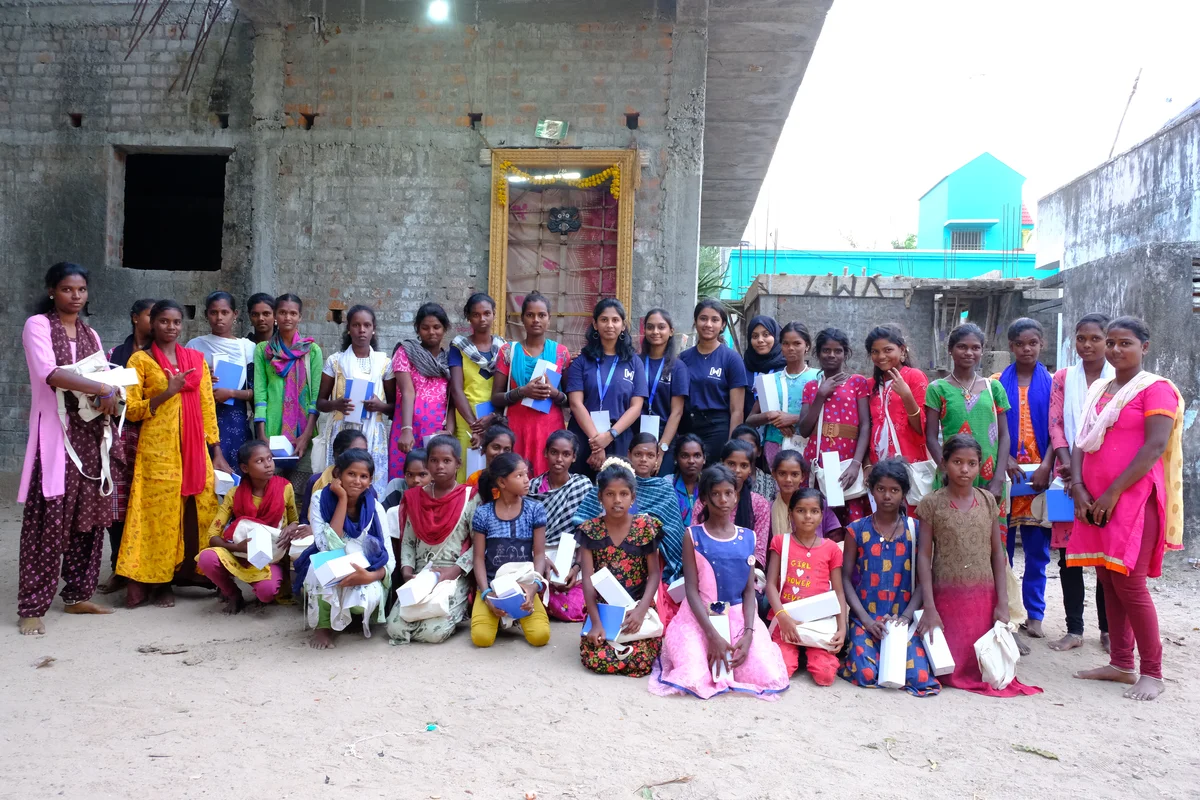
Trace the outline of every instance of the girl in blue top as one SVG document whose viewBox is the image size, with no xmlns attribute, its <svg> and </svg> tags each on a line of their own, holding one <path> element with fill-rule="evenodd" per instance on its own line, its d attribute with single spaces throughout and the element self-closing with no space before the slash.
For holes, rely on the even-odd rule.
<svg viewBox="0 0 1200 800">
<path fill-rule="evenodd" d="M 719 460 L 721 449 L 736 427 L 743 423 L 744 403 L 747 380 L 743 359 L 720 340 L 728 322 L 728 312 L 720 301 L 712 298 L 699 301 L 693 313 L 698 343 L 678 356 L 688 370 L 689 391 L 685 416 L 685 431 L 697 434 L 704 443 L 706 464 L 711 465 Z"/>
<path fill-rule="evenodd" d="M 626 312 L 619 300 L 607 298 L 597 302 L 593 312 L 593 324 L 587 335 L 587 343 L 579 357 L 570 364 L 565 375 L 565 386 L 572 414 L 568 429 L 589 446 L 580 449 L 573 471 L 593 478 L 608 456 L 627 457 L 632 428 L 641 415 L 647 393 L 645 368 L 633 351 L 632 339 L 626 327 Z"/>
<path fill-rule="evenodd" d="M 677 358 L 673 323 L 670 314 L 663 308 L 653 308 L 643 318 L 643 336 L 641 352 L 648 384 L 648 407 L 643 414 L 658 417 L 659 462 L 657 474 L 665 476 L 674 473 L 673 443 L 681 425 L 689 392 L 688 372 L 685 364 Z"/>
</svg>

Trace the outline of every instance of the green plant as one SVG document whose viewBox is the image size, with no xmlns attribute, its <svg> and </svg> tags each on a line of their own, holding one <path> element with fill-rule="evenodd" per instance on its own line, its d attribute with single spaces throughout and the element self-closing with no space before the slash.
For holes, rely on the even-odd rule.
<svg viewBox="0 0 1200 800">
<path fill-rule="evenodd" d="M 698 276 L 696 290 L 697 299 L 714 298 L 720 298 L 722 294 L 732 288 L 727 282 L 729 274 L 729 265 L 721 259 L 720 248 L 712 246 L 700 247 Z"/>
<path fill-rule="evenodd" d="M 908 250 L 916 249 L 917 245 L 917 237 L 915 233 L 911 233 L 902 241 L 898 239 L 892 239 L 891 244 L 892 248 L 899 250 L 901 249 Z"/>
</svg>

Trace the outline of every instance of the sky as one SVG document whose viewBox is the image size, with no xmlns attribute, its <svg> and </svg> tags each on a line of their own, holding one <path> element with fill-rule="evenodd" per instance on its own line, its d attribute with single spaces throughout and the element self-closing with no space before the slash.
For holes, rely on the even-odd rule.
<svg viewBox="0 0 1200 800">
<path fill-rule="evenodd" d="M 1196 56 L 1196 33 L 1200 28 L 1200 0 L 1036 0 L 834 0 L 778 145 L 744 238 L 757 247 L 845 249 L 852 238 L 859 248 L 890 248 L 890 241 L 917 231 L 918 198 L 947 174 L 986 150 L 1025 176 L 1024 201 L 1036 219 L 1036 200 L 1107 160 L 1138 69 L 1142 75 L 1117 141 L 1116 154 L 1147 138 L 1200 97 L 1200 62 Z"/>
</svg>

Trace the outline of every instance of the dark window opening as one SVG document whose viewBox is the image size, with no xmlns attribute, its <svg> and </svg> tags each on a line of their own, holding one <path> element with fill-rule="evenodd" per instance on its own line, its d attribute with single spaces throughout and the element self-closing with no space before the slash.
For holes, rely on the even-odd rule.
<svg viewBox="0 0 1200 800">
<path fill-rule="evenodd" d="M 636 130 L 639 126 L 639 113 L 636 112 L 632 113 L 628 113 L 625 115 L 627 128 L 631 130 Z"/>
<path fill-rule="evenodd" d="M 331 315 L 331 321 L 340 326 L 343 322 L 343 309 L 332 308 L 330 309 Z"/>
<path fill-rule="evenodd" d="M 304 130 L 310 130 L 314 125 L 317 114 L 313 113 L 305 113 L 301 112 L 301 128 Z"/>
<path fill-rule="evenodd" d="M 468 115 L 471 128 L 475 128 L 482 122 L 483 114 L 479 112 L 470 112 Z"/>
<path fill-rule="evenodd" d="M 125 184 L 122 265 L 132 269 L 216 271 L 221 267 L 222 232 L 227 155 L 176 155 L 132 153 L 125 156 Z"/>
<path fill-rule="evenodd" d="M 220 129 L 228 129 L 229 125 L 229 113 L 218 113 L 217 116 Z"/>
<path fill-rule="evenodd" d="M 71 127 L 75 128 L 79 128 L 82 126 L 83 118 L 83 114 L 79 113 L 70 113 L 69 118 Z"/>
<path fill-rule="evenodd" d="M 194 320 L 196 316 L 196 306 L 193 304 L 186 304 L 183 306 L 184 310 L 184 315 L 186 319 L 190 320 Z"/>
</svg>

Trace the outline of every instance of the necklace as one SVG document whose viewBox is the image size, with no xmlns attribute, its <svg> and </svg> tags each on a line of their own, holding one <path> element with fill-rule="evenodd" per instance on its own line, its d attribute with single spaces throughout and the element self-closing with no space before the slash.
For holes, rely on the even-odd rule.
<svg viewBox="0 0 1200 800">
<path fill-rule="evenodd" d="M 964 386 L 951 371 L 948 377 L 962 392 L 965 401 L 969 406 L 976 396 L 972 394 L 971 390 L 974 386 L 976 382 L 976 376 L 972 373 L 970 384 Z"/>
<path fill-rule="evenodd" d="M 898 536 L 901 533 L 903 516 L 898 514 L 896 519 L 893 523 L 889 534 L 885 535 L 880 531 L 880 536 L 889 542 L 893 542 Z"/>
</svg>

